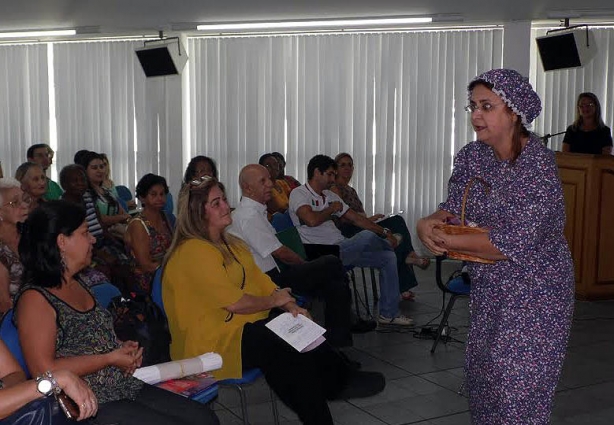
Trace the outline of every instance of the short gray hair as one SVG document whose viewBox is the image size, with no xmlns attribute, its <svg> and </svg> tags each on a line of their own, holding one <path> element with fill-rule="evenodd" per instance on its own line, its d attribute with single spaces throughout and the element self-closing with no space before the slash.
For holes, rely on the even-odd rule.
<svg viewBox="0 0 614 425">
<path fill-rule="evenodd" d="M 15 178 L 9 177 L 3 177 L 5 178 L 0 178 L 0 205 L 3 201 L 3 195 L 7 190 L 15 188 L 21 188 L 21 183 L 17 180 Z"/>
</svg>

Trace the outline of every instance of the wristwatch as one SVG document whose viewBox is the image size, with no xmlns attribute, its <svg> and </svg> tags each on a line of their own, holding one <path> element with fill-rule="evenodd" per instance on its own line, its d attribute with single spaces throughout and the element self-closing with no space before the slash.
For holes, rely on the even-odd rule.
<svg viewBox="0 0 614 425">
<path fill-rule="evenodd" d="M 388 228 L 383 228 L 383 231 L 381 235 L 380 236 L 382 239 L 386 239 L 391 232 L 392 231 Z"/>
<path fill-rule="evenodd" d="M 54 378 L 50 371 L 48 371 L 36 378 L 38 392 L 47 397 L 53 394 L 58 394 L 61 390 L 57 382 Z"/>
</svg>

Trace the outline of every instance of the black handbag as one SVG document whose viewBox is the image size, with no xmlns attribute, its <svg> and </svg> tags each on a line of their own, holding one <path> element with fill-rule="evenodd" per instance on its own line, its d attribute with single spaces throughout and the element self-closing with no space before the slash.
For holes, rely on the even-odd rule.
<svg viewBox="0 0 614 425">
<path fill-rule="evenodd" d="M 113 317 L 114 329 L 118 338 L 122 341 L 132 340 L 138 342 L 140 347 L 144 347 L 142 367 L 170 361 L 170 347 L 171 337 L 167 320 L 162 310 L 152 300 L 150 296 L 137 296 L 133 298 L 118 297 L 113 298 L 108 308 Z"/>
</svg>

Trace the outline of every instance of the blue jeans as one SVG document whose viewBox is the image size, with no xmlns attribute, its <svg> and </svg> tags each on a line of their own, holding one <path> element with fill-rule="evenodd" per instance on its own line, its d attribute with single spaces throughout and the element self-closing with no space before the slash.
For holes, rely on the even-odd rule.
<svg viewBox="0 0 614 425">
<path fill-rule="evenodd" d="M 344 240 L 339 244 L 341 259 L 345 266 L 372 267 L 379 269 L 380 273 L 380 285 L 379 314 L 389 318 L 397 317 L 399 310 L 399 280 L 397 268 L 397 261 L 395 253 L 393 249 L 386 239 L 381 238 L 371 231 L 363 230 L 352 237 Z"/>
</svg>

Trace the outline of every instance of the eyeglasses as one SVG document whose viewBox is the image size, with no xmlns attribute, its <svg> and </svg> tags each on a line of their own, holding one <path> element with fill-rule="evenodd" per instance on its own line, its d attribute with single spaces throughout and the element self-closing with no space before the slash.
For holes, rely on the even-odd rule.
<svg viewBox="0 0 614 425">
<path fill-rule="evenodd" d="M 204 175 L 202 176 L 194 179 L 190 181 L 189 185 L 193 188 L 197 187 L 205 183 L 210 181 L 214 181 L 216 179 L 213 177 L 208 175 Z"/>
<path fill-rule="evenodd" d="M 22 206 L 23 205 L 29 206 L 30 205 L 32 200 L 30 196 L 25 196 L 25 194 L 21 200 L 13 200 L 2 205 L 5 206 L 9 206 L 12 208 L 18 208 Z"/>
<path fill-rule="evenodd" d="M 496 104 L 492 104 L 488 102 L 484 102 L 481 106 L 473 103 L 468 105 L 464 108 L 466 112 L 471 113 L 473 113 L 479 110 L 483 113 L 487 113 L 492 112 L 493 109 L 498 106 L 502 104 L 500 103 Z"/>
<path fill-rule="evenodd" d="M 580 108 L 592 108 L 596 106 L 595 103 L 582 103 L 577 106 Z"/>
</svg>

